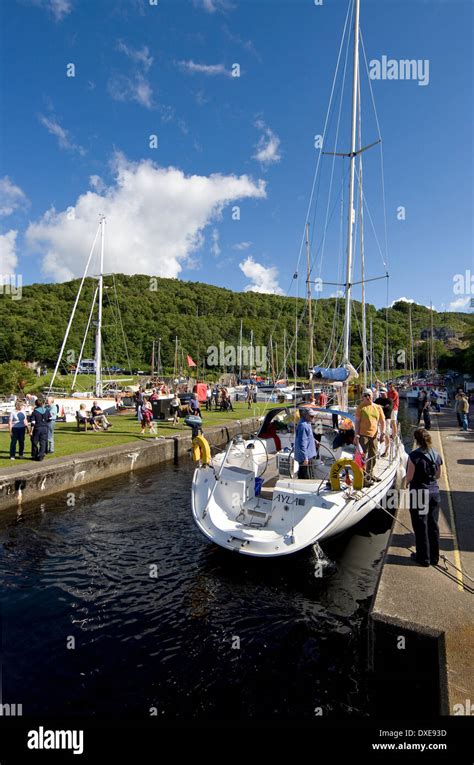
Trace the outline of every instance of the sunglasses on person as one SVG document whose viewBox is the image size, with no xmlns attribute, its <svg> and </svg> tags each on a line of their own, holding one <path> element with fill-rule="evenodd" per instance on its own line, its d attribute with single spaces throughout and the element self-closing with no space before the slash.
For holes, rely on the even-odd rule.
<svg viewBox="0 0 474 765">
<path fill-rule="evenodd" d="M 363 397 L 365 397 L 372 398 L 372 395 L 370 394 L 364 394 Z"/>
</svg>

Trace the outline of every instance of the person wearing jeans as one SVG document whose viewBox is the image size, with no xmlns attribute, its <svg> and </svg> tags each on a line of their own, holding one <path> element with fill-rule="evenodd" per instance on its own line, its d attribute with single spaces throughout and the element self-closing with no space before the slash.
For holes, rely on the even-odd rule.
<svg viewBox="0 0 474 765">
<path fill-rule="evenodd" d="M 54 430 L 57 417 L 59 412 L 59 408 L 54 402 L 54 397 L 47 397 L 47 408 L 50 414 L 51 419 L 48 424 L 47 452 L 48 453 L 54 453 Z"/>
<path fill-rule="evenodd" d="M 312 428 L 317 412 L 311 409 L 306 409 L 302 414 L 303 419 L 300 419 L 296 429 L 294 456 L 299 465 L 298 474 L 298 479 L 309 479 L 313 478 L 313 468 L 315 459 L 317 456 L 317 449 Z"/>
<path fill-rule="evenodd" d="M 15 410 L 10 414 L 9 423 L 9 431 L 11 439 L 10 444 L 10 459 L 15 460 L 16 446 L 18 443 L 18 455 L 21 459 L 24 454 L 25 435 L 28 428 L 27 416 L 24 410 L 24 404 L 18 400 L 15 405 Z"/>
<path fill-rule="evenodd" d="M 419 428 L 414 433 L 414 438 L 418 448 L 409 454 L 404 486 L 410 486 L 410 513 L 416 541 L 416 552 L 412 554 L 412 559 L 419 565 L 425 567 L 438 565 L 439 555 L 439 530 L 438 523 L 440 503 L 440 492 L 438 482 L 441 472 L 442 460 L 439 454 L 433 449 L 430 432 L 423 428 Z"/>
<path fill-rule="evenodd" d="M 467 431 L 469 426 L 469 401 L 465 393 L 461 393 L 461 397 L 459 403 L 459 410 L 461 417 L 461 427 L 463 431 Z"/>
</svg>

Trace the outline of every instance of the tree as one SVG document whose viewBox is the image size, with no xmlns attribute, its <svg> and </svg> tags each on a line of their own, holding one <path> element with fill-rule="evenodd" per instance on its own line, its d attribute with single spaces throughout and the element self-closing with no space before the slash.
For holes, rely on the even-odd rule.
<svg viewBox="0 0 474 765">
<path fill-rule="evenodd" d="M 0 394 L 7 394 L 23 392 L 25 387 L 34 383 L 36 376 L 33 371 L 25 363 L 18 361 L 11 361 L 0 365 Z"/>
</svg>

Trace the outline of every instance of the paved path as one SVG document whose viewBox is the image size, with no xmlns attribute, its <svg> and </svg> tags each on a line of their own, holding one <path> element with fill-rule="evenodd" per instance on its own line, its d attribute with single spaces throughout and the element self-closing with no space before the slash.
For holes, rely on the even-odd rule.
<svg viewBox="0 0 474 765">
<path fill-rule="evenodd" d="M 434 638 L 438 645 L 441 690 L 440 711 L 445 714 L 459 714 L 459 703 L 467 707 L 466 700 L 474 700 L 474 432 L 460 433 L 454 414 L 449 408 L 432 417 L 433 446 L 443 457 L 444 467 L 440 481 L 441 495 L 440 521 L 441 551 L 462 573 L 449 565 L 445 568 L 441 561 L 438 567 L 421 568 L 412 562 L 409 556 L 415 548 L 408 509 L 397 510 L 397 518 L 410 528 L 410 532 L 395 521 L 387 549 L 370 618 L 379 624 L 397 625 L 406 630 Z"/>
</svg>

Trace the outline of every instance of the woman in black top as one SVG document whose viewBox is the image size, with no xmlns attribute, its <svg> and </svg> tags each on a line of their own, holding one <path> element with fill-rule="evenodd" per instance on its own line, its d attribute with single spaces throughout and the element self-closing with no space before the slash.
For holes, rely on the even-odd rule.
<svg viewBox="0 0 474 765">
<path fill-rule="evenodd" d="M 437 565 L 439 557 L 439 529 L 438 524 L 440 500 L 440 494 L 437 480 L 441 474 L 442 458 L 432 447 L 431 434 L 424 428 L 420 428 L 415 431 L 414 436 L 418 448 L 409 454 L 405 484 L 410 486 L 410 513 L 416 540 L 416 553 L 412 556 L 418 564 L 422 566 Z"/>
</svg>

